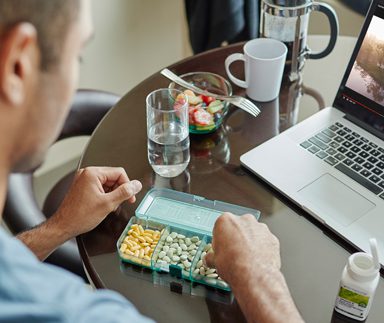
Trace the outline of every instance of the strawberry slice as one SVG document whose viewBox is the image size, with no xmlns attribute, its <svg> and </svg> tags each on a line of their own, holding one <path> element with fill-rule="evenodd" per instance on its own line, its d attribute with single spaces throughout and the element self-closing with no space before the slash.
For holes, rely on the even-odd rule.
<svg viewBox="0 0 384 323">
<path fill-rule="evenodd" d="M 207 103 L 205 104 L 208 105 L 212 102 L 215 101 L 215 98 L 209 96 L 201 95 L 203 102 Z"/>
<path fill-rule="evenodd" d="M 199 125 L 209 125 L 213 123 L 213 119 L 211 114 L 206 111 L 202 109 L 197 109 L 199 110 L 195 111 L 193 116 L 194 116 L 195 123 Z"/>
</svg>

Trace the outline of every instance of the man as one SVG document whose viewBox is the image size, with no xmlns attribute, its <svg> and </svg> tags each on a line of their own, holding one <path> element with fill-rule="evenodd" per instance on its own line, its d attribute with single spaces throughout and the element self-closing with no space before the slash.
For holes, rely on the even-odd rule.
<svg viewBox="0 0 384 323">
<path fill-rule="evenodd" d="M 89 0 L 0 0 L 0 207 L 4 205 L 8 173 L 12 171 L 26 171 L 40 164 L 47 149 L 59 132 L 67 113 L 69 105 L 77 83 L 79 58 L 86 42 L 92 34 Z M 139 314 L 129 302 L 115 292 L 102 290 L 94 292 L 85 287 L 80 279 L 60 269 L 40 262 L 62 243 L 75 236 L 92 229 L 124 201 L 135 202 L 135 195 L 142 188 L 138 180 L 130 180 L 122 168 L 92 167 L 78 171 L 73 184 L 57 213 L 39 226 L 19 235 L 17 240 L 0 229 L 0 322 L 145 322 L 149 320 Z M 251 216 L 236 217 L 225 213 L 215 224 L 213 242 L 215 253 L 210 255 L 207 260 L 210 264 L 215 264 L 221 276 L 230 283 L 245 315 L 250 321 L 273 322 L 302 322 L 280 271 L 279 243 L 264 224 L 260 224 Z"/>
</svg>

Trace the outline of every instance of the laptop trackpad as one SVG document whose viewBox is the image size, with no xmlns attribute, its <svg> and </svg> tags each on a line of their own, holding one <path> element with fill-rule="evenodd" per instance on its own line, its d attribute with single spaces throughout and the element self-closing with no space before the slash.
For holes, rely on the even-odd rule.
<svg viewBox="0 0 384 323">
<path fill-rule="evenodd" d="M 314 207 L 318 210 L 320 218 L 322 214 L 329 216 L 337 222 L 345 226 L 347 226 L 374 208 L 375 204 L 371 202 L 330 174 L 325 174 L 299 191 L 299 194 Z M 310 204 L 305 206 L 310 207 Z"/>
</svg>

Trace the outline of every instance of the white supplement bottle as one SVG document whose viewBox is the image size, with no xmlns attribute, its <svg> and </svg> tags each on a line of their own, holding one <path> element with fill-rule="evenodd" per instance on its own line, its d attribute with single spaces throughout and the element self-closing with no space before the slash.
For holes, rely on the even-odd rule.
<svg viewBox="0 0 384 323">
<path fill-rule="evenodd" d="M 348 259 L 348 261 L 343 271 L 340 283 L 340 287 L 335 304 L 335 310 L 344 315 L 353 319 L 362 321 L 367 318 L 373 299 L 374 294 L 379 281 L 380 273 L 380 266 L 376 239 L 370 239 L 371 255 L 363 252 L 353 253 Z"/>
</svg>

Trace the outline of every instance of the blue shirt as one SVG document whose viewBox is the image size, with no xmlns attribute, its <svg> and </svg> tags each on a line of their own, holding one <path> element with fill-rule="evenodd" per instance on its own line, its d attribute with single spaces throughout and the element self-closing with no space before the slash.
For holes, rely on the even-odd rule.
<svg viewBox="0 0 384 323">
<path fill-rule="evenodd" d="M 105 290 L 93 291 L 87 287 L 81 279 L 73 274 L 57 267 L 40 262 L 30 250 L 18 239 L 10 236 L 0 227 L 0 322 L 10 322 L 14 323 L 23 322 L 31 323 L 36 322 L 74 322 L 78 323 L 85 322 L 153 322 L 142 316 L 126 299 L 116 292 Z"/>
</svg>

